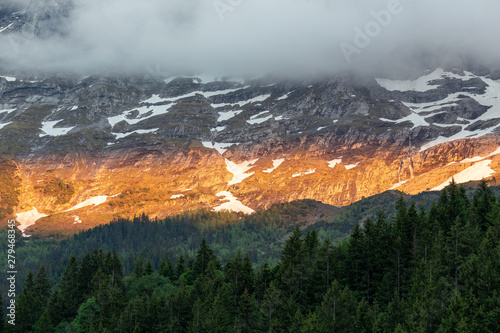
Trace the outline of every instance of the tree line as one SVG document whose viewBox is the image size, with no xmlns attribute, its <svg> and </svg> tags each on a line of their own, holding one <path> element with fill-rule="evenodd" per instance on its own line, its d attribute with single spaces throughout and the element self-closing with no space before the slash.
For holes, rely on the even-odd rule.
<svg viewBox="0 0 500 333">
<path fill-rule="evenodd" d="M 71 256 L 58 283 L 52 287 L 43 265 L 36 274 L 29 273 L 17 301 L 16 327 L 4 324 L 1 330 L 11 332 L 374 332 L 500 332 L 500 201 L 484 181 L 470 199 L 463 188 L 453 184 L 442 191 L 437 201 L 428 209 L 407 203 L 401 198 L 395 205 L 396 215 L 389 219 L 381 211 L 376 218 L 357 223 L 349 238 L 335 244 L 328 238 L 321 240 L 315 228 L 303 232 L 297 226 L 283 245 L 279 259 L 274 265 L 265 261 L 256 268 L 248 253 L 237 252 L 223 264 L 204 237 L 194 254 L 163 258 L 157 267 L 150 257 L 136 256 L 131 274 L 125 274 L 117 251 L 96 249 L 79 257 Z"/>
</svg>

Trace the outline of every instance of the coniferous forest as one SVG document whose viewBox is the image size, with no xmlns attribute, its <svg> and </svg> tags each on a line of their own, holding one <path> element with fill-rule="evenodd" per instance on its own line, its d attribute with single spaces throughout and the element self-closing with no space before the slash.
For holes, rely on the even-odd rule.
<svg viewBox="0 0 500 333">
<path fill-rule="evenodd" d="M 49 277 L 45 264 L 26 276 L 16 304 L 16 327 L 3 323 L 0 332 L 310 332 L 500 332 L 500 200 L 483 181 L 472 196 L 467 195 L 465 188 L 451 184 L 428 209 L 400 198 L 395 205 L 395 214 L 388 218 L 382 210 L 377 216 L 355 224 L 350 236 L 335 242 L 329 237 L 319 237 L 317 229 L 296 227 L 287 235 L 276 261 L 263 260 L 258 266 L 249 252 L 241 251 L 220 257 L 213 248 L 217 243 L 201 239 L 199 247 L 189 255 L 170 256 L 168 251 L 135 256 L 131 269 L 124 269 L 120 249 L 103 249 L 101 245 L 83 254 L 70 256 L 61 267 L 62 275 L 56 279 Z"/>
</svg>

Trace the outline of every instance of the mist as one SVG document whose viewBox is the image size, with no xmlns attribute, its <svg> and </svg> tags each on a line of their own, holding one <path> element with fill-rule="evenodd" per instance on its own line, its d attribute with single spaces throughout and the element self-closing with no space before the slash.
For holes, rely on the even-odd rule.
<svg viewBox="0 0 500 333">
<path fill-rule="evenodd" d="M 58 27 L 58 32 L 41 37 L 24 32 L 0 35 L 0 58 L 2 63 L 19 68 L 92 73 L 103 71 L 122 71 L 135 72 L 153 68 L 159 75 L 186 73 L 213 73 L 221 75 L 254 75 L 267 74 L 296 76 L 313 75 L 327 75 L 344 71 L 353 71 L 398 76 L 410 75 L 431 66 L 454 66 L 471 60 L 493 69 L 499 69 L 500 47 L 496 37 L 500 29 L 500 2 L 491 0 L 422 0 L 418 1 L 404 0 L 210 0 L 75 0 L 71 11 Z M 44 0 L 49 4 L 59 1 Z"/>
</svg>

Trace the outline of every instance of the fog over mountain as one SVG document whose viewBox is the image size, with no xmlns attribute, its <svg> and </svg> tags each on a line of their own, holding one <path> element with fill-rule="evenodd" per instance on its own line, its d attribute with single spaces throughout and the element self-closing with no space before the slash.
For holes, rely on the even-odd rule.
<svg viewBox="0 0 500 333">
<path fill-rule="evenodd" d="M 15 4 L 19 10 L 26 10 L 29 21 L 21 31 L 3 31 L 0 35 L 0 57 L 5 64 L 23 67 L 88 72 L 107 70 L 141 71 L 148 66 L 167 72 L 214 72 L 223 74 L 266 73 L 297 75 L 316 73 L 322 74 L 354 69 L 364 72 L 381 71 L 388 75 L 406 73 L 433 65 L 450 66 L 463 63 L 473 59 L 494 69 L 499 68 L 500 45 L 496 41 L 500 23 L 497 17 L 500 10 L 500 2 L 492 0 L 443 0 L 439 1 L 383 0 L 334 1 L 330 0 L 309 1 L 303 0 L 216 0 L 212 1 L 186 0 L 74 0 L 71 5 L 68 0 L 4 1 L 3 7 Z M 51 21 L 53 25 L 42 25 L 41 21 Z M 29 25 L 36 26 L 30 32 Z"/>
</svg>

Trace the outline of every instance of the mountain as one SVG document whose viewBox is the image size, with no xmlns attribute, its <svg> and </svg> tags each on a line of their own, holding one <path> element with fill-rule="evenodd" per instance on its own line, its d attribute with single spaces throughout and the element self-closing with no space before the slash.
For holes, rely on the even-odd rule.
<svg viewBox="0 0 500 333">
<path fill-rule="evenodd" d="M 230 210 L 248 213 L 270 207 L 274 203 L 310 198 L 332 206 L 344 206 L 385 191 L 395 189 L 410 194 L 442 189 L 453 177 L 457 183 L 495 178 L 500 169 L 500 76 L 498 71 L 467 65 L 434 68 L 405 80 L 347 73 L 307 80 L 285 79 L 269 76 L 254 78 L 221 77 L 217 75 L 167 75 L 158 68 L 146 67 L 143 73 L 127 74 L 105 73 L 87 76 L 30 70 L 15 70 L 5 64 L 0 69 L 0 152 L 2 158 L 2 207 L 4 215 L 16 216 L 24 233 L 32 223 L 49 228 L 79 231 L 117 219 L 143 214 L 160 218 L 195 209 Z M 0 34 L 14 38 L 42 38 L 66 34 L 60 23 L 69 18 L 71 1 L 45 1 L 37 7 L 34 2 L 22 12 L 12 7 L 0 7 Z"/>
</svg>

